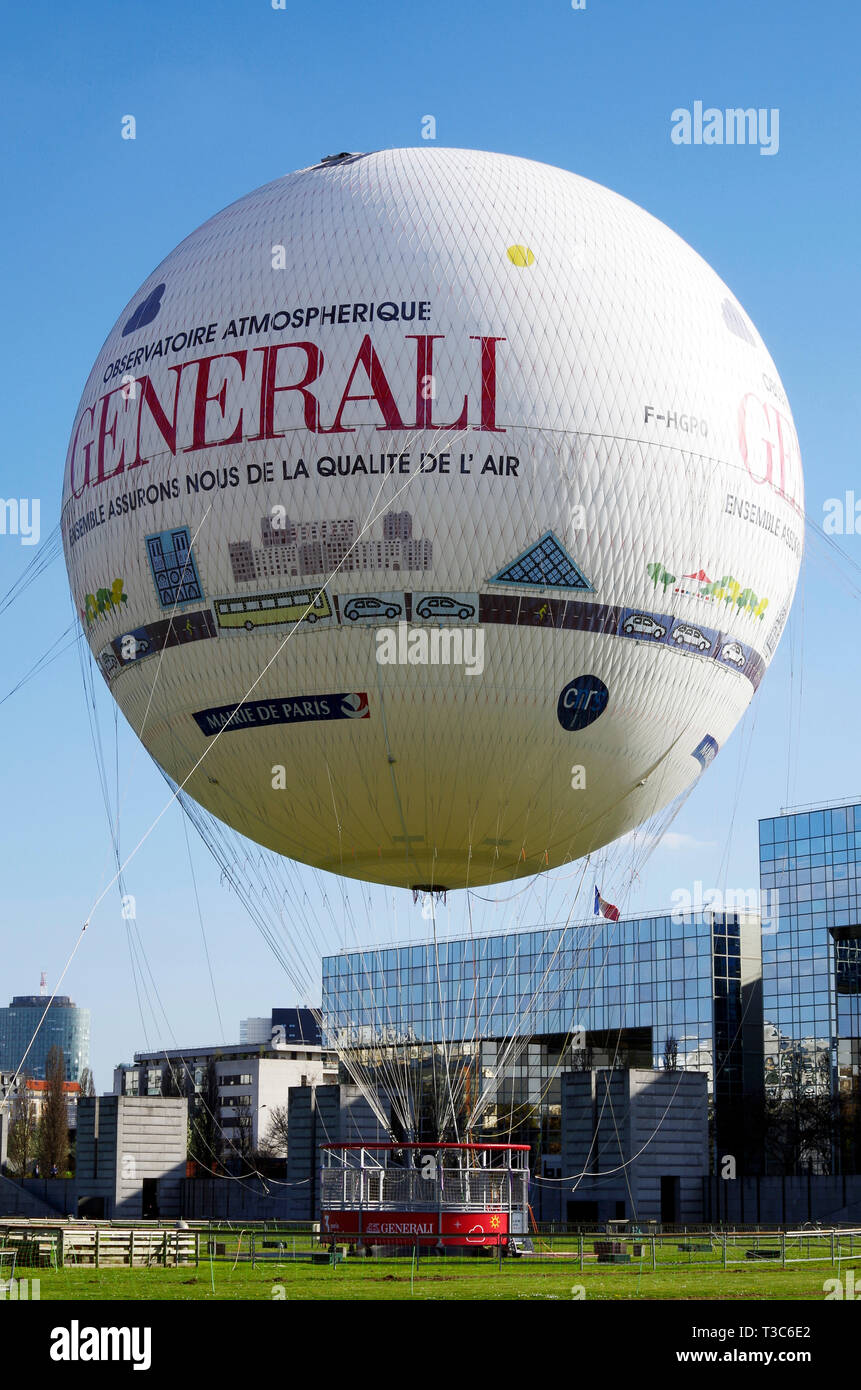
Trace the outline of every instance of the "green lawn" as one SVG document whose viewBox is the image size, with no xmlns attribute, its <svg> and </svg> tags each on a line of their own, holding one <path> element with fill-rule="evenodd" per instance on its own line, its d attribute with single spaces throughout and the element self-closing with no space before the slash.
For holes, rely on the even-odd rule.
<svg viewBox="0 0 861 1390">
<path fill-rule="evenodd" d="M 501 1269 L 491 1260 L 422 1258 L 416 1271 L 410 1258 L 378 1260 L 351 1258 L 336 1267 L 300 1263 L 269 1264 L 264 1268 L 239 1264 L 234 1271 L 229 1260 L 206 1258 L 196 1267 L 136 1269 L 112 1268 L 18 1269 L 18 1277 L 39 1277 L 41 1300 L 269 1300 L 273 1298 L 324 1300 L 432 1299 L 461 1300 L 573 1299 L 577 1285 L 585 1289 L 585 1299 L 823 1300 L 823 1282 L 839 1273 L 838 1267 L 823 1263 L 782 1268 L 762 1265 L 732 1268 L 687 1266 L 652 1271 L 646 1264 L 580 1272 L 576 1262 L 531 1263 L 526 1260 L 505 1260 Z"/>
</svg>

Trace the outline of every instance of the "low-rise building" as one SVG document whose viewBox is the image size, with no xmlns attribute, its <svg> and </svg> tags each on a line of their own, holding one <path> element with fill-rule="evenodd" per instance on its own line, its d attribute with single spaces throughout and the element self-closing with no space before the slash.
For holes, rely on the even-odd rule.
<svg viewBox="0 0 861 1390">
<path fill-rule="evenodd" d="M 213 1089 L 218 1098 L 215 1116 L 226 1146 L 242 1154 L 258 1149 L 268 1136 L 273 1109 L 287 1107 L 291 1087 L 330 1084 L 337 1080 L 337 1061 L 318 1044 L 289 1040 L 283 1045 L 245 1043 L 136 1053 L 133 1064 L 122 1064 L 114 1070 L 114 1094 L 129 1096 L 157 1096 L 180 1093 L 198 1099 Z"/>
<path fill-rule="evenodd" d="M 0 1075 L 0 1094 L 5 1102 L 4 1111 L 11 1116 L 16 1098 L 20 1095 L 22 1086 L 26 1089 L 26 1094 L 33 1107 L 34 1122 L 38 1124 L 42 1116 L 50 1085 L 47 1081 L 33 1078 L 28 1076 L 16 1078 L 15 1073 L 11 1071 L 2 1071 Z M 67 1112 L 69 1130 L 75 1129 L 77 1124 L 77 1106 L 82 1093 L 79 1081 L 63 1081 L 63 1088 Z"/>
</svg>

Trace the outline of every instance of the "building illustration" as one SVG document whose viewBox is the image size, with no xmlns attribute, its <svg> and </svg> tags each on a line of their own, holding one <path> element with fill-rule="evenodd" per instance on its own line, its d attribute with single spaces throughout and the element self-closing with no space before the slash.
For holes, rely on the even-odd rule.
<svg viewBox="0 0 861 1390">
<path fill-rule="evenodd" d="M 238 583 L 294 577 L 327 575 L 335 572 L 372 572 L 427 571 L 433 568 L 433 544 L 430 539 L 412 536 L 412 514 L 404 511 L 386 513 L 382 519 L 382 537 L 357 538 L 361 527 L 355 519 L 319 519 L 298 523 L 287 518 L 277 526 L 269 515 L 261 519 L 261 545 L 255 545 L 249 540 L 228 543 L 234 581 Z"/>
</svg>

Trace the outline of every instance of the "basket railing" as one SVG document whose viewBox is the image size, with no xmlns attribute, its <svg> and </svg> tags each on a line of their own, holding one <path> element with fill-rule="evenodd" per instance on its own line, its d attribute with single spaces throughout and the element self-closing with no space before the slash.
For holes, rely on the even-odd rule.
<svg viewBox="0 0 861 1390">
<path fill-rule="evenodd" d="M 322 1173 L 321 1204 L 324 1209 L 409 1210 L 509 1211 L 523 1202 L 525 1183 L 523 1171 L 466 1169 L 440 1169 L 429 1178 L 418 1168 L 325 1168 Z"/>
</svg>

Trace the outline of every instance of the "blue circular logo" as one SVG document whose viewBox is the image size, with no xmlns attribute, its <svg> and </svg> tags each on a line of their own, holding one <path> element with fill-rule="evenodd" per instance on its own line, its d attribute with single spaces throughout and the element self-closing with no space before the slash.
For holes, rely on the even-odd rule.
<svg viewBox="0 0 861 1390">
<path fill-rule="evenodd" d="M 582 730 L 599 718 L 607 706 L 609 695 L 606 685 L 595 675 L 583 675 L 567 684 L 560 693 L 557 706 L 557 716 L 560 724 L 566 731 L 573 732 Z"/>
</svg>

